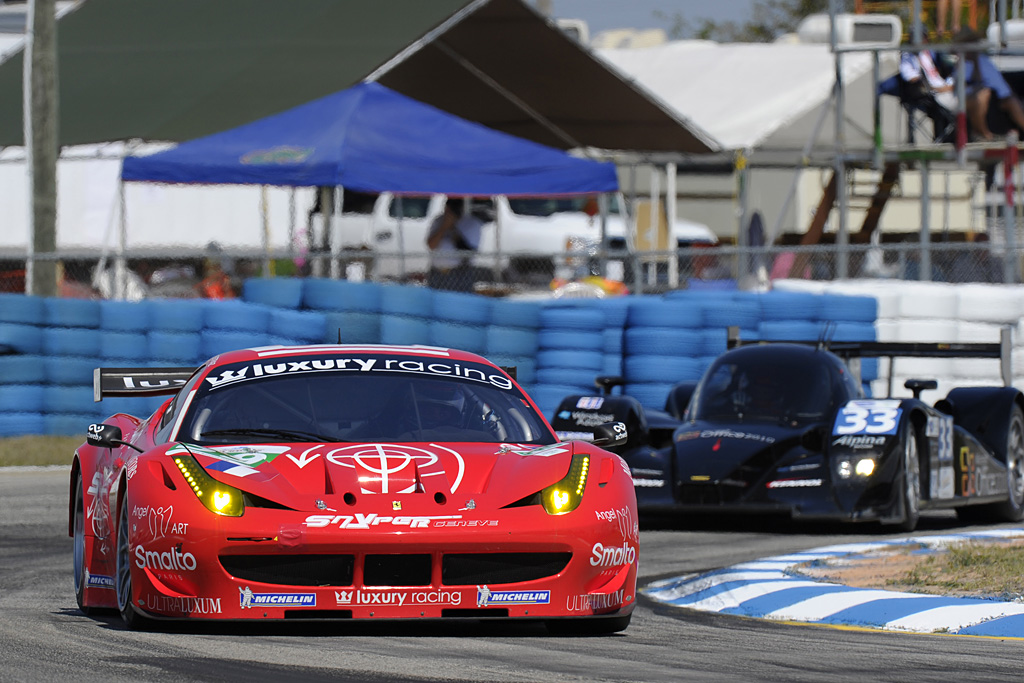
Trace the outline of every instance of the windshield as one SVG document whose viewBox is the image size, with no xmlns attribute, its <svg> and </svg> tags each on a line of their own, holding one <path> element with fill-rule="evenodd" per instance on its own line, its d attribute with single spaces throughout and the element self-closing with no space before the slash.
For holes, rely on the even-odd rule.
<svg viewBox="0 0 1024 683">
<path fill-rule="evenodd" d="M 405 196 L 401 197 L 393 197 L 389 209 L 389 215 L 393 218 L 401 217 L 411 219 L 419 219 L 426 218 L 429 214 L 431 199 L 429 196 L 425 197 L 413 196 Z"/>
<path fill-rule="evenodd" d="M 709 369 L 694 395 L 692 410 L 692 419 L 713 421 L 798 422 L 811 422 L 826 419 L 835 407 L 835 393 L 832 386 L 832 374 L 825 363 L 808 362 L 808 358 L 775 359 L 769 364 L 764 362 L 763 356 L 747 356 L 722 357 Z"/>
<path fill-rule="evenodd" d="M 581 195 L 572 197 L 528 198 L 509 198 L 508 202 L 511 209 L 515 214 L 523 216 L 547 217 L 556 213 L 573 212 L 584 212 L 595 216 L 598 212 L 597 195 Z M 608 214 L 619 214 L 619 207 L 616 195 L 609 195 Z"/>
<path fill-rule="evenodd" d="M 204 445 L 279 442 L 405 442 L 414 441 L 552 443 L 556 440 L 543 421 L 508 378 L 486 365 L 405 358 L 353 357 L 339 358 L 302 356 L 265 363 L 249 362 L 218 368 L 203 381 L 178 431 L 178 439 Z M 451 378 L 452 368 L 462 376 Z"/>
</svg>

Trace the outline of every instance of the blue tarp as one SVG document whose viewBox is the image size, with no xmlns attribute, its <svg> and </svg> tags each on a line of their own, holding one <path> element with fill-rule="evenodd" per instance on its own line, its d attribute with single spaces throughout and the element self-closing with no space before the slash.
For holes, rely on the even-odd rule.
<svg viewBox="0 0 1024 683">
<path fill-rule="evenodd" d="M 341 186 L 355 190 L 415 194 L 443 193 L 469 196 L 578 194 L 618 190 L 617 176 L 614 164 L 577 158 L 558 150 L 489 129 L 409 98 L 376 83 L 363 83 L 244 126 L 179 144 L 174 148 L 146 156 L 125 158 L 122 170 L 122 180 L 171 183 L 252 184 L 283 186 Z"/>
</svg>

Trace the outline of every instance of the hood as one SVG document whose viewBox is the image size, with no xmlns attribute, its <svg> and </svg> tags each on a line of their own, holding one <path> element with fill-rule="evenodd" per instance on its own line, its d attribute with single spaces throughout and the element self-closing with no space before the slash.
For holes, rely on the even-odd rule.
<svg viewBox="0 0 1024 683">
<path fill-rule="evenodd" d="M 535 492 L 565 476 L 570 464 L 573 450 L 571 445 L 562 443 L 539 447 L 495 444 L 460 443 L 447 445 L 428 443 L 380 444 L 316 444 L 303 443 L 288 445 L 279 444 L 207 447 L 177 444 L 167 449 L 167 454 L 191 453 L 213 478 L 252 494 L 296 510 L 316 510 L 320 501 L 332 508 L 345 505 L 346 497 L 383 496 L 420 493 L 433 499 L 438 493 L 444 496 L 487 496 L 494 507 L 500 507 Z"/>
<path fill-rule="evenodd" d="M 728 424 L 717 423 L 713 424 L 698 421 L 677 429 L 673 437 L 677 471 L 681 482 L 704 481 L 717 482 L 734 476 L 738 467 L 746 465 L 756 472 L 763 472 L 780 459 L 791 449 L 798 444 L 805 427 L 798 430 L 784 426 L 746 423 Z"/>
</svg>

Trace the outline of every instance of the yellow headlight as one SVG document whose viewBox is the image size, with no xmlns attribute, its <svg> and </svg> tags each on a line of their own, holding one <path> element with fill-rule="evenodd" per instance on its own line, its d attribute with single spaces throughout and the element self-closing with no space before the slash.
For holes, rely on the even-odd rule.
<svg viewBox="0 0 1024 683">
<path fill-rule="evenodd" d="M 562 480 L 542 490 L 541 495 L 543 507 L 550 515 L 557 515 L 564 514 L 576 509 L 581 502 L 586 483 L 589 466 L 589 455 L 574 455 L 568 473 Z"/>
<path fill-rule="evenodd" d="M 242 493 L 237 489 L 213 479 L 192 456 L 179 455 L 172 458 L 193 492 L 210 511 L 223 516 L 242 516 L 244 512 L 244 503 Z"/>
</svg>

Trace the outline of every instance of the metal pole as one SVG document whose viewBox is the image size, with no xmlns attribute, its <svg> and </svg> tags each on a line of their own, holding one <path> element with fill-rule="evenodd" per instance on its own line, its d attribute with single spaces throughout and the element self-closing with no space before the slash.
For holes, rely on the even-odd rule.
<svg viewBox="0 0 1024 683">
<path fill-rule="evenodd" d="M 929 201 L 930 187 L 930 162 L 926 159 L 921 160 L 921 221 L 919 267 L 919 281 L 932 281 L 930 229 L 930 205 Z"/>
<path fill-rule="evenodd" d="M 660 220 L 660 173 L 657 166 L 652 165 L 650 180 L 650 208 L 647 232 L 647 249 L 653 251 L 658 249 L 658 232 Z M 648 284 L 656 284 L 657 262 L 652 259 L 647 265 Z"/>
<path fill-rule="evenodd" d="M 737 236 L 737 244 L 740 248 L 737 254 L 735 266 L 735 275 L 738 282 L 742 282 L 749 271 L 748 261 L 749 253 L 746 248 L 750 246 L 747 228 L 749 212 L 749 166 L 747 159 L 746 150 L 738 153 L 735 162 L 738 184 L 738 212 L 739 226 Z"/>
<path fill-rule="evenodd" d="M 667 245 L 670 251 L 668 270 L 668 284 L 673 289 L 678 288 L 679 282 L 679 264 L 678 243 L 675 237 L 673 229 L 676 221 L 676 165 L 673 161 L 666 164 L 666 219 L 668 236 Z"/>
<path fill-rule="evenodd" d="M 1018 257 L 1016 250 L 1016 222 L 1014 173 L 1018 160 L 1017 146 L 1019 139 L 1017 130 L 1011 130 L 1006 137 L 1006 145 L 1003 162 L 1004 170 L 1004 191 L 1003 220 L 1005 239 L 1006 257 L 1004 261 L 1004 283 L 1017 283 L 1017 268 L 1016 264 Z"/>
<path fill-rule="evenodd" d="M 341 278 L 340 263 L 341 242 L 339 233 L 340 227 L 339 215 L 342 207 L 342 198 L 343 188 L 336 185 L 334 195 L 334 207 L 327 206 L 325 207 L 328 211 L 328 221 L 325 225 L 325 230 L 329 229 L 329 238 L 331 258 L 330 259 L 330 278 L 336 280 Z"/>
<path fill-rule="evenodd" d="M 839 0 L 830 0 L 829 4 L 831 24 L 830 39 L 835 58 L 835 132 L 836 150 L 835 165 L 837 202 L 838 206 L 838 227 L 836 239 L 837 255 L 835 278 L 842 279 L 847 278 L 849 253 L 848 249 L 849 239 L 847 223 L 847 201 L 844 122 L 845 112 L 845 100 L 842 76 L 842 54 L 836 50 L 838 37 L 836 27 L 836 20 L 839 8 Z"/>
<path fill-rule="evenodd" d="M 119 179 L 118 190 L 120 209 L 120 219 L 118 244 L 114 270 L 114 278 L 112 290 L 112 299 L 123 300 L 127 299 L 127 271 L 125 257 L 127 245 L 126 196 L 126 191 L 124 181 Z"/>
<path fill-rule="evenodd" d="M 269 206 L 268 187 L 263 185 L 260 192 L 261 222 L 261 244 L 263 251 L 262 276 L 266 278 L 271 276 L 270 244 L 269 212 Z"/>
</svg>

